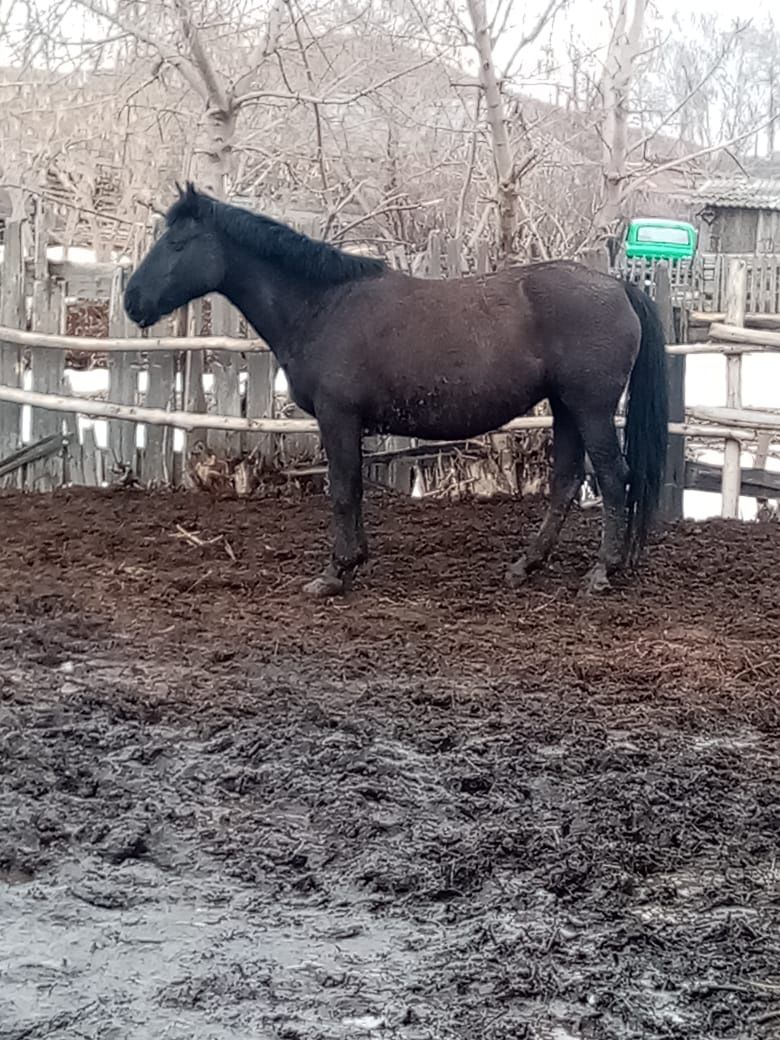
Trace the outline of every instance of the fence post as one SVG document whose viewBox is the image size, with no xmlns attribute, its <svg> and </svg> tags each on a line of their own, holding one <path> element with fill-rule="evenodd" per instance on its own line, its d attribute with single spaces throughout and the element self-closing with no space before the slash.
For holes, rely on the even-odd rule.
<svg viewBox="0 0 780 1040">
<path fill-rule="evenodd" d="M 757 447 L 753 462 L 753 468 L 759 470 L 766 470 L 771 443 L 771 435 L 769 431 L 759 431 L 757 435 Z M 768 497 L 757 497 L 757 519 L 764 520 L 770 515 Z"/>
<path fill-rule="evenodd" d="M 49 275 L 47 255 L 49 232 L 47 217 L 42 201 L 38 200 L 36 212 L 34 248 L 34 277 L 32 307 L 32 327 L 40 332 L 58 334 L 64 331 L 64 311 L 65 305 L 63 285 Z M 31 389 L 36 392 L 62 394 L 64 386 L 65 354 L 64 350 L 35 347 L 30 351 Z M 63 454 L 59 453 L 29 465 L 24 472 L 25 486 L 31 490 L 50 490 L 63 484 Z M 31 422 L 31 439 L 33 443 L 63 431 L 63 421 L 61 413 L 40 409 L 32 409 Z"/>
<path fill-rule="evenodd" d="M 211 360 L 211 370 L 213 378 L 213 388 L 212 397 L 214 408 L 217 414 L 234 416 L 241 416 L 240 377 L 240 357 L 230 352 L 222 351 L 214 351 Z M 214 294 L 210 297 L 211 307 L 211 334 L 217 336 L 223 335 L 232 336 L 237 335 L 239 319 L 238 313 L 224 296 Z M 208 446 L 222 460 L 231 460 L 240 457 L 240 435 L 234 432 L 223 432 L 209 431 Z"/>
<path fill-rule="evenodd" d="M 137 427 L 135 422 L 116 420 L 109 422 L 107 439 L 108 455 L 105 477 L 109 479 L 137 474 Z M 109 354 L 109 398 L 113 403 L 137 405 L 138 390 L 139 356 L 134 350 Z M 136 327 L 127 320 L 123 305 L 124 288 L 128 279 L 128 270 L 119 265 L 113 273 L 109 301 L 109 337 L 123 337 L 138 335 Z M 92 450 L 92 438 L 84 438 L 85 481 L 88 473 L 92 473 L 92 465 L 86 461 L 87 452 Z M 95 466 L 95 480 L 101 480 L 99 461 Z"/>
<path fill-rule="evenodd" d="M 606 247 L 603 243 L 583 248 L 580 253 L 579 259 L 584 266 L 602 273 L 609 273 L 610 268 L 609 255 Z"/>
<path fill-rule="evenodd" d="M 23 219 L 9 221 L 5 228 L 4 255 L 2 267 L 2 283 L 0 287 L 0 324 L 10 328 L 24 329 L 25 325 L 24 267 L 23 244 Z M 4 401 L 0 406 L 0 461 L 18 450 L 21 439 L 21 406 Z M 0 342 L 0 384 L 15 387 L 22 387 L 22 349 L 16 345 Z M 18 486 L 18 474 L 14 473 L 0 481 L 0 486 Z"/>
<path fill-rule="evenodd" d="M 664 521 L 671 522 L 682 519 L 685 476 L 685 436 L 672 434 L 668 438 L 664 483 L 661 499 L 661 514 Z M 669 406 L 669 418 L 671 422 L 685 422 L 685 382 L 686 360 L 684 355 L 667 355 L 667 382 Z M 677 342 L 672 301 L 670 271 L 667 262 L 659 262 L 655 272 L 655 300 L 663 327 L 666 344 Z"/>
<path fill-rule="evenodd" d="M 170 486 L 174 484 L 174 432 L 172 428 L 159 426 L 146 426 L 144 450 L 140 460 L 140 477 L 147 486 Z M 148 354 L 148 381 L 144 404 L 150 408 L 171 409 L 174 405 L 176 370 L 176 354 L 172 351 L 159 352 L 155 351 Z M 159 334 L 164 335 L 168 329 L 160 329 Z M 156 330 L 152 329 L 152 338 Z"/>
<path fill-rule="evenodd" d="M 727 518 L 737 518 L 739 514 L 739 501 L 741 486 L 741 442 L 735 439 L 726 439 L 725 444 L 722 477 L 722 517 Z M 724 323 L 741 327 L 745 324 L 747 289 L 747 265 L 744 259 L 734 259 L 729 266 Z M 742 408 L 742 354 L 736 352 L 726 356 L 726 408 Z"/>
<path fill-rule="evenodd" d="M 270 350 L 265 353 L 247 355 L 246 413 L 248 418 L 274 418 L 275 384 L 278 372 L 278 363 Z M 272 468 L 276 452 L 276 437 L 272 434 L 247 435 L 245 440 L 246 448 L 255 454 L 264 470 Z"/>
<path fill-rule="evenodd" d="M 182 400 L 183 410 L 203 415 L 207 410 L 203 379 L 205 368 L 205 350 L 199 349 L 185 352 Z M 198 443 L 206 444 L 207 440 L 207 430 L 194 430 L 186 433 L 184 443 L 183 482 L 187 487 L 192 485 L 188 464 L 191 454 Z M 203 331 L 203 299 L 197 299 L 190 302 L 187 308 L 187 323 L 186 334 L 191 338 L 202 336 Z"/>
</svg>

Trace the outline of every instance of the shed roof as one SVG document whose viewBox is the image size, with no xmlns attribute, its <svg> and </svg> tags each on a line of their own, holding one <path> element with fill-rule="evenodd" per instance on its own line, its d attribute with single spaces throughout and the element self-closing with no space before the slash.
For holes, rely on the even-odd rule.
<svg viewBox="0 0 780 1040">
<path fill-rule="evenodd" d="M 780 179 L 737 177 L 719 177 L 704 181 L 695 192 L 695 201 L 701 204 L 722 208 L 744 208 L 749 209 L 780 210 Z"/>
</svg>

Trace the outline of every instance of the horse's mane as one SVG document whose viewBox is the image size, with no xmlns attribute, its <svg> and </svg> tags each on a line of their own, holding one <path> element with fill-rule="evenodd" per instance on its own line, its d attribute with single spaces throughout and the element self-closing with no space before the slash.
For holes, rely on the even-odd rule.
<svg viewBox="0 0 780 1040">
<path fill-rule="evenodd" d="M 278 265 L 290 273 L 311 281 L 334 284 L 375 276 L 387 269 L 382 260 L 351 255 L 325 242 L 314 240 L 273 219 L 221 201 L 197 191 L 190 182 L 186 189 L 166 213 L 166 223 L 169 227 L 181 219 L 190 218 L 200 221 L 210 220 L 231 239 L 258 257 Z"/>
</svg>

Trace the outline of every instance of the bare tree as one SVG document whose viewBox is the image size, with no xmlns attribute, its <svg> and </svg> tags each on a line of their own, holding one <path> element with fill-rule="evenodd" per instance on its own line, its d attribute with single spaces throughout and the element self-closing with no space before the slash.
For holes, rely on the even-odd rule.
<svg viewBox="0 0 780 1040">
<path fill-rule="evenodd" d="M 497 71 L 493 55 L 496 41 L 507 24 L 513 9 L 512 0 L 500 4 L 489 19 L 486 0 L 467 0 L 471 29 L 471 41 L 476 51 L 479 65 L 479 78 L 485 100 L 485 115 L 490 131 L 496 179 L 495 200 L 497 216 L 497 257 L 499 264 L 503 263 L 516 252 L 520 183 L 523 176 L 532 166 L 536 157 L 527 135 L 522 133 L 522 156 L 512 142 L 508 125 L 506 104 L 502 89 L 502 82 L 513 75 L 525 51 L 539 36 L 563 5 L 561 0 L 548 0 L 531 28 L 519 36 L 507 62 L 502 77 Z M 515 104 L 514 111 L 516 127 L 525 131 L 520 111 Z"/>
<path fill-rule="evenodd" d="M 600 234 L 610 239 L 621 214 L 624 185 L 627 173 L 629 103 L 632 80 L 640 51 L 644 21 L 649 0 L 633 0 L 633 9 L 629 10 L 630 0 L 620 0 L 607 52 L 602 79 L 603 119 L 602 139 L 603 147 L 603 196 L 597 219 L 597 227 Z"/>
</svg>

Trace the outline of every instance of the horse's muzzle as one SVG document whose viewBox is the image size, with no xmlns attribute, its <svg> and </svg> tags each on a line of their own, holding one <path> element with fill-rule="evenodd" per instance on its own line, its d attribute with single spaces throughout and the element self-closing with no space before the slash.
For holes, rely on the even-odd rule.
<svg viewBox="0 0 780 1040">
<path fill-rule="evenodd" d="M 143 329 L 155 323 L 156 318 L 153 314 L 153 310 L 143 298 L 139 290 L 131 284 L 125 289 L 124 300 L 124 308 L 127 316 L 136 324 Z"/>
</svg>

